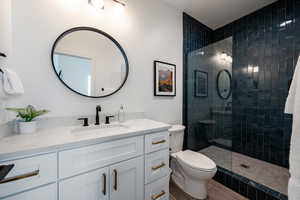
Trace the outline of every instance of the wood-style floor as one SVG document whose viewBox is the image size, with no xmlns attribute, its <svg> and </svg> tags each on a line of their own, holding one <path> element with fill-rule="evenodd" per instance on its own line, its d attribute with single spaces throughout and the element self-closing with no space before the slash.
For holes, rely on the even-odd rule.
<svg viewBox="0 0 300 200">
<path fill-rule="evenodd" d="M 248 200 L 248 199 L 242 196 L 226 187 L 219 183 L 212 180 L 212 181 L 209 182 L 208 189 L 208 200 Z M 170 200 L 196 200 L 185 193 L 179 189 L 171 180 L 170 187 Z"/>
</svg>

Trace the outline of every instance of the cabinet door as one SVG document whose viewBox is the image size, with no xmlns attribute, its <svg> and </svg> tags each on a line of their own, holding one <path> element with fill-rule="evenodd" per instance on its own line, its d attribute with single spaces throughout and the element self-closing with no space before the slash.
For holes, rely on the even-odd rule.
<svg viewBox="0 0 300 200">
<path fill-rule="evenodd" d="M 33 190 L 26 192 L 13 196 L 3 199 L 6 200 L 57 200 L 57 193 L 56 184 L 51 184 L 53 185 L 50 185 Z"/>
<path fill-rule="evenodd" d="M 143 157 L 139 157 L 141 158 L 138 158 L 127 161 L 114 165 L 110 167 L 110 200 L 140 200 L 144 199 L 144 189 L 143 166 Z"/>
<path fill-rule="evenodd" d="M 98 170 L 81 175 L 65 180 L 59 183 L 59 199 L 62 200 L 108 200 L 109 193 L 108 168 L 105 168 Z"/>
</svg>

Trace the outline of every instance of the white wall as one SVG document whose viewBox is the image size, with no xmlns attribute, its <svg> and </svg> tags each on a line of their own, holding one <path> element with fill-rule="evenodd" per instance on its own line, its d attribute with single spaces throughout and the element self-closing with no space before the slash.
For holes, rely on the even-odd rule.
<svg viewBox="0 0 300 200">
<path fill-rule="evenodd" d="M 1 0 L 0 7 L 0 52 L 4 53 L 8 56 L 12 55 L 11 54 L 11 26 L 11 0 Z M 4 108 L 6 107 L 6 100 L 0 99 L 0 125 L 6 121 L 7 119 L 6 113 Z M 8 60 L 9 59 L 0 57 L 0 68 L 2 67 L 6 67 L 9 65 Z M 0 73 L 0 82 L 2 77 Z"/>
<path fill-rule="evenodd" d="M 124 104 L 128 112 L 145 111 L 150 118 L 170 123 L 181 122 L 182 104 L 182 13 L 170 7 L 159 0 L 127 0 L 127 4 L 123 14 L 114 13 L 114 4 L 111 0 L 106 0 L 106 7 L 104 11 L 96 11 L 87 4 L 88 0 L 12 0 L 12 63 L 11 67 L 20 75 L 25 87 L 25 95 L 9 103 L 13 106 L 23 106 L 30 104 L 51 110 L 50 116 L 66 116 L 94 114 L 96 105 L 100 104 L 105 112 L 116 112 L 121 104 Z M 123 89 L 113 96 L 102 99 L 91 99 L 80 96 L 68 90 L 57 78 L 52 69 L 50 55 L 52 45 L 57 37 L 66 30 L 77 26 L 88 26 L 95 27 L 112 35 L 123 47 L 127 54 L 130 65 L 129 78 Z M 177 64 L 177 96 L 173 98 L 153 97 L 153 63 L 155 59 Z"/>
</svg>

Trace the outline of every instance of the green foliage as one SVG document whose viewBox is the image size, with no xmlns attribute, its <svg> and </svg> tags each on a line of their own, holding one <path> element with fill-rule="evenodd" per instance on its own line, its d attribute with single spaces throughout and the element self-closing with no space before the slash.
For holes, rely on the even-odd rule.
<svg viewBox="0 0 300 200">
<path fill-rule="evenodd" d="M 29 105 L 25 108 L 6 108 L 6 110 L 11 111 L 13 111 L 17 113 L 17 117 L 19 117 L 25 121 L 26 122 L 30 122 L 37 117 L 38 117 L 45 114 L 49 112 L 48 110 L 36 110 L 33 106 Z"/>
</svg>

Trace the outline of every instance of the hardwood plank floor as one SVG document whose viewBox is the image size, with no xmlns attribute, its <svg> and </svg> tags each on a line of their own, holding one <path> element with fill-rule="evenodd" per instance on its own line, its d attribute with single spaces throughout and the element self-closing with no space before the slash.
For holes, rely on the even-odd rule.
<svg viewBox="0 0 300 200">
<path fill-rule="evenodd" d="M 211 180 L 209 183 L 208 188 L 208 196 L 209 196 L 208 200 L 248 200 L 248 199 L 231 190 L 230 189 L 215 181 Z M 171 200 L 196 200 L 185 193 L 175 184 L 171 181 L 170 186 L 170 192 Z"/>
</svg>

